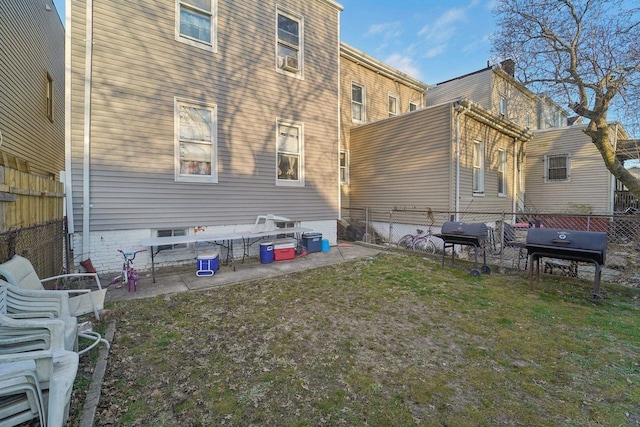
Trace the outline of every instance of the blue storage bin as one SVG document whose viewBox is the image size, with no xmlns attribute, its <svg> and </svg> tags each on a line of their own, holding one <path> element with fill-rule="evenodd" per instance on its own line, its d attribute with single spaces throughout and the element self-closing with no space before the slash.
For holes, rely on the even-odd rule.
<svg viewBox="0 0 640 427">
<path fill-rule="evenodd" d="M 306 249 L 308 253 L 319 252 L 322 250 L 322 233 L 311 232 L 313 233 L 302 233 L 302 239 L 303 245 Z"/>
</svg>

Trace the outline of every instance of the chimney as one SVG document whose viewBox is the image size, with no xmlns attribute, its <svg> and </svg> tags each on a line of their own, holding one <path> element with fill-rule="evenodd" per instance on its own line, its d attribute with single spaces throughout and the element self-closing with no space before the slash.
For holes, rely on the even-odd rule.
<svg viewBox="0 0 640 427">
<path fill-rule="evenodd" d="M 502 61 L 500 65 L 503 70 L 512 77 L 515 77 L 515 63 L 513 59 L 507 59 L 503 61 Z"/>
</svg>

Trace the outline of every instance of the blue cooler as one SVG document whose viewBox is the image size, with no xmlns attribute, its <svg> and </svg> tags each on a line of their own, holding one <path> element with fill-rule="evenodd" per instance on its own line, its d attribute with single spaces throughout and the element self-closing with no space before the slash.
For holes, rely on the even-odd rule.
<svg viewBox="0 0 640 427">
<path fill-rule="evenodd" d="M 199 277 L 213 276 L 215 272 L 219 270 L 219 252 L 214 252 L 209 254 L 204 254 L 197 256 L 197 268 L 196 275 Z"/>
<path fill-rule="evenodd" d="M 260 261 L 262 264 L 266 264 L 271 263 L 274 261 L 274 244 L 271 242 L 267 243 L 261 243 L 260 246 Z"/>
<path fill-rule="evenodd" d="M 322 248 L 322 233 L 318 233 L 312 232 L 314 233 L 302 233 L 302 239 L 303 245 L 306 249 L 308 253 L 320 252 Z"/>
</svg>

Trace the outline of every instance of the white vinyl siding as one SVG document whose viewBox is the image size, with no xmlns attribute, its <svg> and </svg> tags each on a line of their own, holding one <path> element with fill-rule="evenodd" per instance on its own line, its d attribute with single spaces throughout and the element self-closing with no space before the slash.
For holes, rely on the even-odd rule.
<svg viewBox="0 0 640 427">
<path fill-rule="evenodd" d="M 215 106 L 176 99 L 176 177 L 176 181 L 217 182 L 216 153 L 216 131 L 217 123 Z"/>
<path fill-rule="evenodd" d="M 176 0 L 176 40 L 194 46 L 215 52 L 217 48 L 217 30 L 216 26 L 217 20 L 217 0 Z"/>
<path fill-rule="evenodd" d="M 399 98 L 397 94 L 395 94 L 389 93 L 388 100 L 388 113 L 389 117 L 397 116 L 398 112 Z"/>
<path fill-rule="evenodd" d="M 545 155 L 545 182 L 569 181 L 570 177 L 570 154 L 556 154 L 554 155 Z"/>
<path fill-rule="evenodd" d="M 276 15 L 276 68 L 278 72 L 302 78 L 303 62 L 303 34 L 303 17 L 278 9 Z"/>
<path fill-rule="evenodd" d="M 356 83 L 352 83 L 351 97 L 352 117 L 352 121 L 357 123 L 361 123 L 365 121 L 365 90 L 364 86 Z"/>
<path fill-rule="evenodd" d="M 282 120 L 278 120 L 277 125 L 277 135 L 276 139 L 277 151 L 277 185 L 290 186 L 304 186 L 303 169 L 303 124 L 298 122 L 294 122 Z"/>
<path fill-rule="evenodd" d="M 480 141 L 474 141 L 473 146 L 473 164 L 472 189 L 474 195 L 484 195 L 484 177 L 485 173 L 484 158 L 484 143 Z"/>
</svg>

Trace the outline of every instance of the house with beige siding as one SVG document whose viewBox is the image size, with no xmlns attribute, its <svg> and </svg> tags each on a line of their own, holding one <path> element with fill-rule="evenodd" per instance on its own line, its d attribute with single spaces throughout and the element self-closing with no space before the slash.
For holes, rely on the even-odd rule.
<svg viewBox="0 0 640 427">
<path fill-rule="evenodd" d="M 264 1 L 200 0 L 71 2 L 67 30 L 67 48 L 70 54 L 68 95 L 71 100 L 68 155 L 71 180 L 68 209 L 77 262 L 90 257 L 99 271 L 115 271 L 120 267 L 117 249 L 140 250 L 142 240 L 155 236 L 190 235 L 202 229 L 209 233 L 250 230 L 258 215 L 271 214 L 286 217 L 294 224 L 320 232 L 334 245 L 336 241 L 336 220 L 339 215 L 339 18 L 342 6 L 332 0 L 270 0 Z M 158 253 L 157 265 L 193 262 L 194 254 L 189 248 L 177 247 Z M 148 255 L 137 265 L 142 269 L 149 266 Z"/>
<path fill-rule="evenodd" d="M 533 131 L 533 140 L 527 145 L 526 186 L 526 207 L 529 212 L 604 214 L 615 211 L 616 180 L 605 167 L 600 153 L 584 132 L 586 125 L 576 125 L 574 126 Z M 613 123 L 610 142 L 614 148 L 618 141 L 628 141 L 629 137 L 621 125 Z"/>
<path fill-rule="evenodd" d="M 65 30 L 54 5 L 50 1 L 36 0 L 13 0 L 2 2 L 0 11 L 0 165 L 50 179 L 59 179 L 61 171 L 65 170 L 65 78 L 64 45 Z"/>
<path fill-rule="evenodd" d="M 380 211 L 388 211 L 395 207 L 408 207 L 423 210 L 429 208 L 442 211 L 459 212 L 463 210 L 509 212 L 515 209 L 520 189 L 518 176 L 521 165 L 523 145 L 532 138 L 530 132 L 506 119 L 495 115 L 469 99 L 464 98 L 428 107 L 401 116 L 384 119 L 352 128 L 350 137 L 351 167 L 351 202 L 353 206 L 365 206 Z"/>
<path fill-rule="evenodd" d="M 425 93 L 428 89 L 428 85 L 388 65 L 341 41 L 340 48 L 340 100 L 341 104 L 340 117 L 340 138 L 341 142 L 340 161 L 341 207 L 346 208 L 350 207 L 350 131 L 352 127 L 403 114 L 423 108 L 425 104 Z"/>
</svg>

